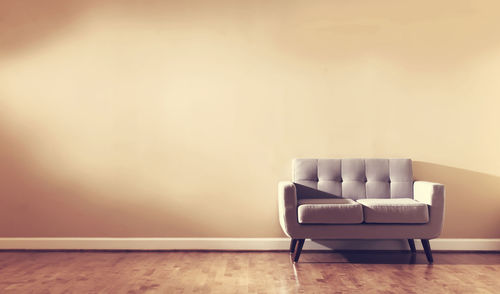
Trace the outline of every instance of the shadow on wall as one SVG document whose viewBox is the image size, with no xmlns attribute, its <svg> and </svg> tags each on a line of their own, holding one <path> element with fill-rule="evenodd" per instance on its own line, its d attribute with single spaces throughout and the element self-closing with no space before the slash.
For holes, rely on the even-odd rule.
<svg viewBox="0 0 500 294">
<path fill-rule="evenodd" d="M 62 30 L 68 25 L 76 20 L 78 15 L 89 5 L 96 1 L 60 0 L 36 1 L 22 0 L 20 1 L 0 1 L 0 51 L 14 51 L 26 48 L 30 45 L 34 45 L 47 39 L 54 33 Z"/>
<path fill-rule="evenodd" d="M 165 237 L 166 232 L 177 236 L 197 234 L 204 231 L 203 224 L 195 223 L 180 209 L 174 206 L 161 206 L 155 203 L 149 203 L 147 195 L 131 195 L 125 191 L 113 191 L 112 187 L 101 187 L 94 189 L 85 186 L 84 182 L 80 183 L 70 182 L 64 179 L 54 178 L 46 174 L 43 169 L 32 159 L 29 151 L 33 145 L 29 140 L 2 128 L 0 123 L 0 237 Z M 169 223 L 161 220 L 166 214 L 175 219 L 176 223 Z M 125 199 L 147 199 L 141 203 L 131 203 Z M 125 201 L 115 201 L 122 196 Z"/>
<path fill-rule="evenodd" d="M 500 224 L 500 201 L 500 177 L 483 173 L 431 163 L 418 161 L 413 161 L 413 171 L 415 179 L 436 182 L 444 184 L 446 190 L 445 221 L 441 237 L 446 238 L 480 238 L 487 235 L 491 238 L 500 238 L 500 230 L 497 225 Z M 492 232 L 496 232 L 496 236 L 491 236 Z M 464 232 L 469 232 L 465 236 Z"/>
<path fill-rule="evenodd" d="M 0 51 L 12 53 L 31 47 L 37 48 L 44 42 L 67 30 L 85 14 L 99 10 L 110 10 L 112 14 L 129 13 L 141 16 L 149 20 L 157 15 L 161 15 L 160 22 L 176 17 L 184 18 L 189 22 L 210 19 L 218 20 L 223 16 L 231 15 L 231 22 L 223 26 L 236 25 L 232 21 L 246 19 L 248 13 L 260 21 L 262 16 L 268 16 L 275 27 L 266 27 L 265 32 L 274 34 L 273 39 L 283 51 L 298 55 L 302 58 L 333 57 L 343 61 L 347 55 L 356 58 L 375 53 L 380 56 L 388 56 L 392 59 L 399 58 L 400 62 L 410 62 L 416 60 L 423 62 L 443 62 L 448 59 L 448 67 L 480 53 L 489 48 L 497 48 L 499 41 L 495 29 L 498 24 L 495 5 L 488 10 L 480 5 L 475 8 L 462 1 L 444 1 L 440 3 L 433 1 L 421 1 L 417 3 L 362 3 L 339 3 L 339 1 L 326 1 L 295 3 L 291 5 L 288 1 L 278 0 L 266 5 L 242 1 L 166 1 L 104 0 L 20 0 L 16 1 L 0 1 Z M 255 25 L 250 21 L 250 28 Z M 472 55 L 471 51 L 479 52 Z"/>
<path fill-rule="evenodd" d="M 16 53 L 31 48 L 39 48 L 40 45 L 52 39 L 59 33 L 66 31 L 85 14 L 95 9 L 105 9 L 110 6 L 115 6 L 118 13 L 126 9 L 136 14 L 146 13 L 150 14 L 155 11 L 163 11 L 157 6 L 168 6 L 177 5 L 175 1 L 145 1 L 123 0 L 49 0 L 42 1 L 34 0 L 20 0 L 18 1 L 0 1 L 0 53 Z"/>
</svg>

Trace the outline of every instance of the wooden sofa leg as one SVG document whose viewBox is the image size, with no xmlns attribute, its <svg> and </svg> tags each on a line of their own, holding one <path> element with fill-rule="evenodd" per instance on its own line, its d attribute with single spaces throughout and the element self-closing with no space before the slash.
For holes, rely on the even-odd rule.
<svg viewBox="0 0 500 294">
<path fill-rule="evenodd" d="M 290 248 L 290 253 L 292 253 L 296 250 L 295 249 L 297 243 L 297 239 L 291 239 Z"/>
<path fill-rule="evenodd" d="M 294 262 L 298 262 L 300 256 L 305 240 L 306 239 L 298 239 L 298 244 L 296 248 L 294 258 Z"/>
<path fill-rule="evenodd" d="M 411 253 L 416 253 L 416 249 L 414 239 L 408 239 L 408 243 L 410 248 Z"/>
<path fill-rule="evenodd" d="M 428 262 L 431 264 L 433 263 L 432 251 L 431 250 L 430 244 L 428 239 L 421 239 L 421 242 L 423 246 Z"/>
</svg>

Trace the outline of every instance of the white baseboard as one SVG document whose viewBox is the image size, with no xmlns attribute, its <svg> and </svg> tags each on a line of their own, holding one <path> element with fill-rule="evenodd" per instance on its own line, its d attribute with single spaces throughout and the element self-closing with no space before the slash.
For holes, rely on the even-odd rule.
<svg viewBox="0 0 500 294">
<path fill-rule="evenodd" d="M 290 242 L 289 238 L 0 238 L 0 250 L 241 250 L 245 251 L 288 250 Z M 307 240 L 303 250 L 407 250 L 408 246 L 406 240 Z M 468 251 L 500 251 L 500 239 L 454 239 L 438 238 L 430 241 L 433 250 Z M 416 242 L 417 250 L 422 250 L 420 242 Z"/>
</svg>

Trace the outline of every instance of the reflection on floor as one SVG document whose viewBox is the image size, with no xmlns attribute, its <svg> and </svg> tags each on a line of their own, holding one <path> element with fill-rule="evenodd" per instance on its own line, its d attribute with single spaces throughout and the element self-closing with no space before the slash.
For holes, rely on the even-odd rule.
<svg viewBox="0 0 500 294">
<path fill-rule="evenodd" d="M 500 253 L 446 253 L 434 252 L 434 265 L 428 265 L 424 253 L 413 255 L 407 252 L 304 252 L 299 263 L 293 265 L 287 252 L 80 252 L 71 252 L 0 252 L 0 293 L 61 293 L 65 292 L 86 293 L 295 293 L 350 293 L 354 292 L 371 293 L 497 293 L 500 288 Z"/>
<path fill-rule="evenodd" d="M 324 251 L 305 251 L 306 253 L 302 255 L 299 263 L 349 263 L 372 264 L 428 264 L 427 260 L 424 253 L 420 252 L 416 254 L 411 254 L 405 251 L 345 251 L 326 254 Z M 444 252 L 434 251 L 434 264 L 493 264 L 500 265 L 500 253 L 481 253 L 467 252 L 469 253 Z"/>
</svg>

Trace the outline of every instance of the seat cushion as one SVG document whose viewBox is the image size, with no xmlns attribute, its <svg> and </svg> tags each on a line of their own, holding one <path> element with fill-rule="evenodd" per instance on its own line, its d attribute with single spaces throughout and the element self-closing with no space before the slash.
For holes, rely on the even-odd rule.
<svg viewBox="0 0 500 294">
<path fill-rule="evenodd" d="M 427 205 L 409 198 L 379 199 L 372 198 L 370 199 L 358 199 L 357 202 L 363 205 L 364 223 L 427 223 L 429 220 L 429 214 Z"/>
<path fill-rule="evenodd" d="M 298 221 L 302 224 L 358 224 L 363 222 L 363 210 L 361 205 L 350 199 L 336 198 L 332 198 L 330 199 L 302 199 L 298 201 Z"/>
</svg>

